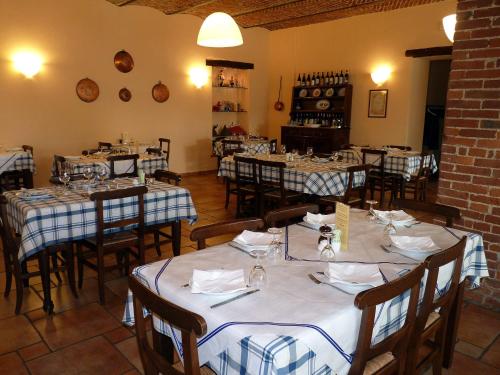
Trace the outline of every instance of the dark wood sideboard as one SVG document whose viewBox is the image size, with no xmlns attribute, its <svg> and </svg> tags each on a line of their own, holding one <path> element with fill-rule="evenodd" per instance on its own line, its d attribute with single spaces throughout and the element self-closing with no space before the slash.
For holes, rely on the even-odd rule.
<svg viewBox="0 0 500 375">
<path fill-rule="evenodd" d="M 326 127 L 314 128 L 302 126 L 281 126 L 281 144 L 287 145 L 286 146 L 287 151 L 294 149 L 304 152 L 306 151 L 307 147 L 313 147 L 314 153 L 329 153 L 333 151 L 339 150 L 341 145 L 349 143 L 349 136 L 350 128 L 346 127 L 338 128 L 328 128 Z"/>
</svg>

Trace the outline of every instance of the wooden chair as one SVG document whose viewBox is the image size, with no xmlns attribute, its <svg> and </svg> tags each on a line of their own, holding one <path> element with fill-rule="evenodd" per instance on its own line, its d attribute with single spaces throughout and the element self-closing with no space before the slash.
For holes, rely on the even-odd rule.
<svg viewBox="0 0 500 375">
<path fill-rule="evenodd" d="M 400 194 L 401 198 L 405 198 L 407 192 L 413 193 L 413 200 L 419 200 L 426 201 L 427 195 L 426 197 L 428 182 L 430 177 L 432 173 L 432 152 L 421 151 L 420 160 L 420 164 L 418 172 L 416 175 L 412 175 L 409 181 L 402 179 L 401 189 Z"/>
<path fill-rule="evenodd" d="M 361 321 L 356 348 L 349 375 L 394 374 L 405 375 L 405 369 L 408 345 L 411 333 L 414 326 L 419 295 L 420 283 L 424 273 L 424 266 L 420 264 L 417 268 L 405 275 L 389 283 L 362 292 L 357 295 L 354 302 L 355 306 L 362 311 Z M 401 295 L 411 289 L 408 307 L 403 326 L 398 330 L 373 346 L 372 340 L 375 318 L 376 307 L 381 304 Z"/>
<path fill-rule="evenodd" d="M 406 199 L 395 199 L 391 204 L 396 208 L 403 209 L 407 209 L 429 213 L 440 216 L 446 219 L 446 227 L 453 227 L 454 220 L 459 220 L 461 216 L 459 208 L 444 205 L 440 204 L 424 202 Z"/>
<path fill-rule="evenodd" d="M 100 141 L 98 143 L 98 151 L 111 151 L 112 147 L 112 143 L 108 142 L 104 142 Z"/>
<path fill-rule="evenodd" d="M 195 228 L 191 231 L 190 238 L 191 241 L 197 241 L 197 246 L 198 250 L 206 248 L 206 239 L 228 234 L 239 233 L 245 230 L 250 230 L 255 231 L 264 228 L 265 224 L 263 220 L 259 218 L 247 218 L 245 219 L 239 219 L 221 222 L 219 223 L 211 224 Z"/>
<path fill-rule="evenodd" d="M 235 169 L 235 180 L 234 178 L 235 187 L 234 191 L 237 197 L 236 217 L 240 217 L 242 213 L 242 210 L 245 206 L 250 207 L 254 217 L 258 214 L 259 196 L 257 172 L 257 160 L 253 158 L 236 156 L 234 157 Z M 251 171 L 248 173 L 248 168 Z"/>
<path fill-rule="evenodd" d="M 319 208 L 317 204 L 304 203 L 304 204 L 293 205 L 270 211 L 265 215 L 264 220 L 267 227 L 275 227 L 279 224 L 287 225 L 296 218 L 296 221 L 302 221 L 303 218 L 308 212 L 317 214 L 319 212 Z"/>
<path fill-rule="evenodd" d="M 62 185 L 62 183 L 59 179 L 59 177 L 65 169 L 66 167 L 66 159 L 64 156 L 60 155 L 54 155 L 53 167 L 53 171 L 54 175 L 53 175 L 49 178 L 49 182 L 52 184 L 57 185 Z M 71 181 L 81 180 L 85 178 L 84 177 L 83 174 L 70 174 Z"/>
<path fill-rule="evenodd" d="M 14 190 L 18 190 L 22 188 L 26 188 L 29 189 L 34 187 L 33 182 L 33 173 L 28 169 L 23 170 L 17 170 L 7 171 L 3 172 L 0 176 L 0 191 Z M 23 151 L 29 153 L 34 157 L 33 150 L 33 146 L 27 145 L 21 145 Z"/>
<path fill-rule="evenodd" d="M 387 146 L 383 146 L 383 147 L 399 149 L 405 151 L 410 151 L 413 149 L 409 146 L 399 145 L 385 145 Z"/>
<path fill-rule="evenodd" d="M 79 273 L 79 289 L 83 284 L 83 264 L 94 270 L 98 273 L 99 298 L 101 304 L 105 304 L 104 285 L 104 272 L 107 270 L 125 268 L 125 273 L 128 273 L 129 263 L 129 252 L 137 257 L 141 265 L 145 263 L 144 244 L 144 195 L 147 191 L 146 186 L 138 186 L 138 187 L 109 191 L 96 192 L 90 195 L 90 200 L 96 201 L 96 237 L 81 240 L 77 244 L 78 269 Z M 105 206 L 103 202 L 122 198 L 133 198 L 137 200 L 136 215 L 127 219 L 111 220 L 105 221 L 104 216 Z M 116 254 L 117 264 L 105 267 L 104 262 L 104 257 L 109 254 Z M 124 227 L 133 226 L 138 226 L 132 230 L 124 230 Z M 96 258 L 95 264 L 90 261 L 91 258 Z M 132 252 L 132 248 L 137 248 L 137 253 Z M 125 264 L 121 264 L 124 258 Z M 115 232 L 109 234 L 110 230 Z M 85 247 L 89 251 L 84 251 Z"/>
<path fill-rule="evenodd" d="M 425 260 L 424 264 L 427 271 L 427 276 L 423 301 L 418 312 L 414 329 L 409 347 L 406 374 L 422 373 L 428 365 L 432 363 L 433 375 L 440 375 L 443 362 L 444 348 L 449 316 L 458 291 L 463 261 L 463 255 L 467 240 L 466 235 L 456 244 L 446 250 L 430 256 Z M 437 292 L 437 282 L 440 268 L 450 263 L 455 263 L 448 288 Z"/>
<path fill-rule="evenodd" d="M 270 153 L 273 154 L 277 154 L 277 139 L 274 139 L 270 140 Z"/>
<path fill-rule="evenodd" d="M 297 203 L 305 196 L 301 193 L 286 189 L 284 179 L 284 170 L 286 167 L 286 163 L 282 162 L 266 160 L 258 160 L 257 163 L 258 168 L 259 194 L 259 199 L 260 205 L 259 212 L 259 216 L 262 216 L 265 212 L 267 202 L 274 208 L 279 208 L 287 205 L 291 203 Z M 265 174 L 265 169 L 277 169 L 278 175 L 278 181 L 276 181 L 272 178 L 270 173 Z M 277 175 L 273 171 L 272 176 Z"/>
<path fill-rule="evenodd" d="M 150 147 L 146 149 L 146 153 L 150 154 L 154 154 L 160 156 L 164 155 L 168 166 L 169 161 L 170 149 L 170 143 L 171 143 L 170 139 L 164 138 L 159 138 L 159 147 Z M 165 149 L 163 149 L 164 145 L 165 143 Z"/>
<path fill-rule="evenodd" d="M 328 207 L 333 207 L 333 211 L 335 211 L 335 205 L 337 201 L 351 206 L 356 206 L 363 209 L 365 204 L 369 172 L 372 166 L 369 164 L 364 164 L 360 165 L 352 166 L 345 168 L 348 176 L 347 186 L 343 196 L 329 196 L 321 197 L 318 202 L 322 212 L 326 212 Z M 354 182 L 355 174 L 364 172 L 365 176 L 364 184 L 354 187 Z M 357 192 L 357 196 L 353 195 Z"/>
<path fill-rule="evenodd" d="M 110 163 L 110 178 L 125 177 L 138 177 L 138 164 L 139 154 L 132 154 L 130 155 L 111 155 L 106 158 Z M 132 162 L 133 168 L 133 172 L 127 172 L 119 174 L 115 172 L 115 163 L 123 161 L 127 161 L 127 160 Z"/>
<path fill-rule="evenodd" d="M 165 223 L 161 224 L 157 224 L 145 227 L 145 234 L 153 233 L 154 238 L 154 242 L 151 244 L 146 244 L 145 247 L 147 249 L 155 247 L 157 255 L 161 257 L 161 245 L 166 244 L 172 242 L 173 238 L 171 233 L 166 233 L 164 230 L 168 228 L 172 228 L 172 223 Z M 171 171 L 163 170 L 156 170 L 154 174 L 155 180 L 178 186 L 182 180 L 181 175 Z M 160 240 L 160 236 L 164 238 L 163 240 Z"/>
<path fill-rule="evenodd" d="M 379 165 L 373 164 L 372 165 L 370 172 L 368 176 L 368 183 L 370 190 L 371 199 L 374 200 L 374 191 L 380 191 L 380 197 L 379 202 L 381 207 L 383 206 L 385 199 L 385 191 L 391 191 L 391 202 L 395 197 L 397 191 L 395 190 L 397 185 L 394 180 L 394 176 L 385 172 L 385 158 L 388 152 L 384 150 L 380 150 L 363 148 L 361 151 L 362 153 L 362 164 L 367 164 L 367 155 L 373 155 L 379 159 Z"/>
<path fill-rule="evenodd" d="M 223 139 L 221 142 L 222 143 L 223 153 L 222 157 L 219 157 L 218 162 L 218 167 L 220 167 L 220 162 L 221 158 L 232 155 L 235 153 L 239 153 L 244 151 L 242 147 L 244 141 L 227 139 Z M 227 209 L 229 205 L 230 195 L 233 194 L 237 194 L 236 189 L 234 186 L 235 180 L 229 177 L 225 177 L 225 186 L 226 190 L 225 203 L 225 208 Z"/>
<path fill-rule="evenodd" d="M 136 277 L 131 275 L 129 279 L 129 287 L 133 294 L 133 300 L 136 336 L 141 361 L 146 375 L 168 374 L 185 375 L 215 374 L 207 367 L 200 368 L 198 354 L 196 338 L 205 335 L 207 331 L 207 326 L 203 317 L 172 303 L 154 293 L 140 282 Z M 152 314 L 181 331 L 184 365 L 182 370 L 182 363 L 173 364 L 174 350 L 170 340 L 167 349 L 161 346 L 162 339 L 160 334 L 153 328 L 153 346 L 149 343 L 146 321 L 143 314 L 143 309 L 147 309 Z"/>
<path fill-rule="evenodd" d="M 10 294 L 13 276 L 16 287 L 16 302 L 15 313 L 19 315 L 22 305 L 24 287 L 29 287 L 29 279 L 36 276 L 41 276 L 43 291 L 50 290 L 50 271 L 55 274 L 60 283 L 62 280 L 58 272 L 66 270 L 68 275 L 68 280 L 70 288 L 75 297 L 78 297 L 75 280 L 74 267 L 74 253 L 72 244 L 63 244 L 42 250 L 22 262 L 19 261 L 20 238 L 16 237 L 9 223 L 7 211 L 7 201 L 4 195 L 0 195 L 0 234 L 2 241 L 3 257 L 6 277 L 6 281 L 4 295 L 6 297 Z M 38 271 L 28 271 L 27 261 L 38 259 Z M 59 251 L 64 257 L 62 265 L 58 265 L 58 255 Z M 44 310 L 52 313 L 53 305 L 49 306 L 44 305 Z M 52 259 L 52 270 L 50 266 L 50 259 Z"/>
</svg>

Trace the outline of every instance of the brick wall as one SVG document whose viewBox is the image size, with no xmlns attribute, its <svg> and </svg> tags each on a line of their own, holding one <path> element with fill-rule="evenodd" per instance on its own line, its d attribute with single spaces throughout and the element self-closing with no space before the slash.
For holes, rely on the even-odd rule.
<svg viewBox="0 0 500 375">
<path fill-rule="evenodd" d="M 480 289 L 466 292 L 466 299 L 496 309 L 500 308 L 500 143 L 499 135 L 500 131 L 500 0 L 459 0 L 457 8 L 457 21 L 448 92 L 438 197 L 438 202 L 459 207 L 462 213 L 462 218 L 457 227 L 482 233 L 491 278 L 484 281 Z"/>
</svg>

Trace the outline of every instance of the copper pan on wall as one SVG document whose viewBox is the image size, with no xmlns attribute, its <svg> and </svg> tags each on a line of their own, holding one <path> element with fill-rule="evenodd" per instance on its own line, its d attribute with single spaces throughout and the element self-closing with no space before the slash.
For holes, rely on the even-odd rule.
<svg viewBox="0 0 500 375">
<path fill-rule="evenodd" d="M 160 81 L 159 80 L 157 84 L 153 86 L 152 91 L 152 96 L 154 100 L 160 103 L 162 103 L 168 100 L 170 93 L 169 95 L 169 90 L 166 85 L 165 85 Z"/>
<path fill-rule="evenodd" d="M 114 57 L 114 64 L 117 69 L 121 72 L 123 73 L 127 73 L 131 71 L 134 67 L 134 61 L 132 57 L 127 51 L 123 50 L 117 52 Z"/>
<path fill-rule="evenodd" d="M 88 78 L 84 78 L 79 81 L 76 86 L 76 92 L 79 98 L 83 101 L 89 103 L 95 101 L 99 95 L 99 88 L 96 82 Z"/>
<path fill-rule="evenodd" d="M 122 101 L 126 102 L 130 101 L 130 100 L 132 96 L 131 92 L 127 88 L 123 87 L 125 88 L 120 89 L 119 93 L 119 97 Z"/>
</svg>

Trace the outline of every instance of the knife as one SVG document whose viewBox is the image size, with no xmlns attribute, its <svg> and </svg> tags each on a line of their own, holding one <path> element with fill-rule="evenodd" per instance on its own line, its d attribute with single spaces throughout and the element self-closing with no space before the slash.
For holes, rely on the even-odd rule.
<svg viewBox="0 0 500 375">
<path fill-rule="evenodd" d="M 255 290 L 248 291 L 226 300 L 215 304 L 210 306 L 210 308 L 215 308 L 226 304 L 244 297 L 252 294 L 256 292 L 260 291 L 260 289 L 253 289 Z"/>
</svg>

